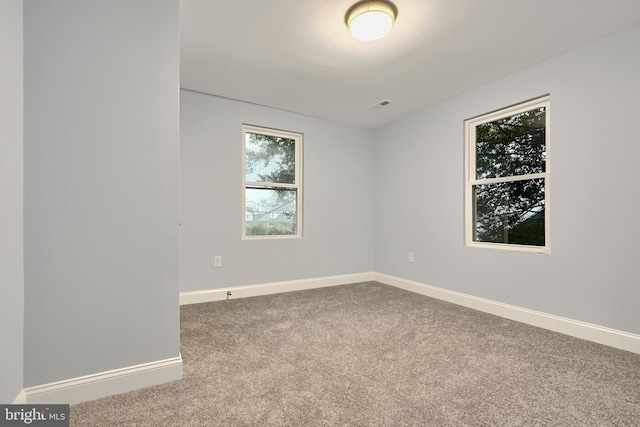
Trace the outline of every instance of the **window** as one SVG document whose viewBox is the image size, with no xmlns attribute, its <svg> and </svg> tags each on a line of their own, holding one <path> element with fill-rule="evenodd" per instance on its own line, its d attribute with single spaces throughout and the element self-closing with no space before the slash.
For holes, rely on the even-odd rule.
<svg viewBox="0 0 640 427">
<path fill-rule="evenodd" d="M 302 134 L 244 125 L 243 130 L 244 187 L 243 210 L 243 238 L 301 237 L 302 199 L 301 167 L 302 151 Z"/>
<path fill-rule="evenodd" d="M 549 251 L 549 107 L 549 97 L 543 97 L 465 121 L 466 155 L 466 241 L 468 246 L 481 246 L 545 252 Z"/>
</svg>

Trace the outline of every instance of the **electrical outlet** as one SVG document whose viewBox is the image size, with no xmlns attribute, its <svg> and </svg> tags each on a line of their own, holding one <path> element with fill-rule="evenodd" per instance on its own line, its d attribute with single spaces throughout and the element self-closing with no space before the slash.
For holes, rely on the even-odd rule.
<svg viewBox="0 0 640 427">
<path fill-rule="evenodd" d="M 414 261 L 414 253 L 412 252 L 408 252 L 408 262 L 413 263 Z"/>
<path fill-rule="evenodd" d="M 222 265 L 222 256 L 215 256 L 214 259 L 214 267 L 221 267 Z"/>
</svg>

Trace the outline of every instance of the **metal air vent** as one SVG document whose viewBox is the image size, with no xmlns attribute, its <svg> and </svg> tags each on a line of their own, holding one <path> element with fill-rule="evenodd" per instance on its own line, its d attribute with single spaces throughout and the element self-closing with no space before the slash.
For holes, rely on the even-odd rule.
<svg viewBox="0 0 640 427">
<path fill-rule="evenodd" d="M 380 109 L 387 106 L 392 103 L 393 103 L 393 101 L 386 99 L 384 99 L 374 104 L 369 107 L 371 109 Z"/>
</svg>

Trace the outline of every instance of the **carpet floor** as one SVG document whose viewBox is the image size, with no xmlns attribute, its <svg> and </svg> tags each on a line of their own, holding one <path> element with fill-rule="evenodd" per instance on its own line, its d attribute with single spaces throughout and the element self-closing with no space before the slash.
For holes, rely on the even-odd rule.
<svg viewBox="0 0 640 427">
<path fill-rule="evenodd" d="M 640 355 L 544 330 L 374 282 L 369 282 L 304 291 L 181 306 L 181 349 L 184 365 L 182 380 L 71 406 L 71 426 L 457 426 L 640 426 Z"/>
</svg>

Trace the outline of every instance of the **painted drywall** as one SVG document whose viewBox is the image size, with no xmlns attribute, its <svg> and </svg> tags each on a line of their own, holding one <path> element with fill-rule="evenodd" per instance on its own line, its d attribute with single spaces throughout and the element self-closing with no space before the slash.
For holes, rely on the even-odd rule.
<svg viewBox="0 0 640 427">
<path fill-rule="evenodd" d="M 12 403 L 23 387 L 23 313 L 24 301 L 23 244 L 23 67 L 23 21 L 22 0 L 0 0 L 0 118 L 0 201 L 0 283 L 2 287 L 2 298 L 0 298 L 0 403 Z"/>
<path fill-rule="evenodd" d="M 181 180 L 180 291 L 190 291 L 357 273 L 373 271 L 373 172 L 372 131 L 251 104 L 183 90 L 181 94 Z M 243 219 L 242 192 L 242 143 L 241 128 L 243 123 L 303 133 L 304 137 L 303 182 L 303 237 L 298 239 L 241 240 Z M 222 267 L 214 268 L 214 256 L 222 256 Z"/>
<path fill-rule="evenodd" d="M 636 163 L 640 155 L 638 128 L 640 89 L 640 26 L 634 26 L 611 36 L 512 75 L 376 130 L 375 135 L 375 271 L 443 288 L 637 334 L 640 330 L 639 252 L 637 242 L 640 237 L 640 177 Z M 540 254 L 464 247 L 464 159 L 463 120 L 547 93 L 551 96 L 550 151 L 551 179 L 549 188 L 551 197 L 551 254 Z M 411 251 L 415 253 L 415 263 L 408 263 L 406 254 Z"/>
<path fill-rule="evenodd" d="M 25 211 L 24 234 L 25 256 L 25 388 L 179 356 L 178 258 L 179 164 L 179 25 L 177 0 L 121 0 L 104 2 L 28 0 L 24 8 L 24 101 Z"/>
</svg>

